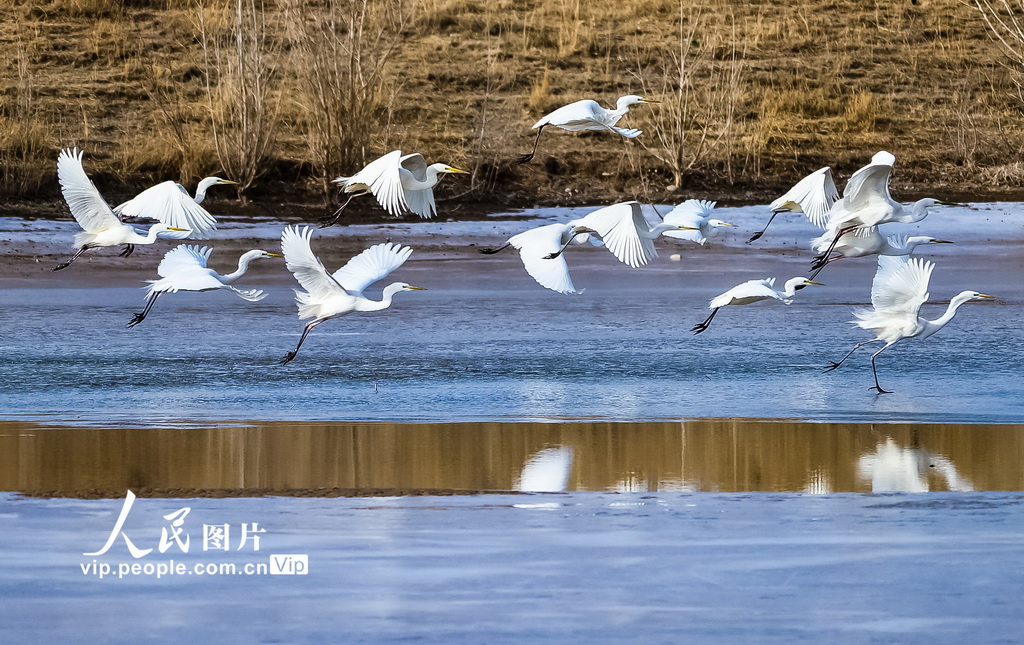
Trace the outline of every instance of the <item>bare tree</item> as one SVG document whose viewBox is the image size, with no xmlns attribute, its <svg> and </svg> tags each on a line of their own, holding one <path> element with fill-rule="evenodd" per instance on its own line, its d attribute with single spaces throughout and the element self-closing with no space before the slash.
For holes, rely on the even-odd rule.
<svg viewBox="0 0 1024 645">
<path fill-rule="evenodd" d="M 272 87 L 276 81 L 280 48 L 267 25 L 265 8 L 259 0 L 234 0 L 232 11 L 223 29 L 212 29 L 209 20 L 210 8 L 198 0 L 195 15 L 202 55 L 206 95 L 215 147 L 219 162 L 230 178 L 238 182 L 240 194 L 250 187 L 264 172 L 269 149 L 273 143 L 279 114 L 279 104 Z"/>
</svg>

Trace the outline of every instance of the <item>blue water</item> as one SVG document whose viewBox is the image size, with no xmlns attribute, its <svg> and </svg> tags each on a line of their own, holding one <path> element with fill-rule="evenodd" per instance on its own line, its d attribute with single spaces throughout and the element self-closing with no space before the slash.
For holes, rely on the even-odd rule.
<svg viewBox="0 0 1024 645">
<path fill-rule="evenodd" d="M 723 309 L 707 332 L 695 337 L 687 330 L 706 316 L 706 300 L 737 282 L 763 274 L 795 275 L 802 266 L 785 259 L 776 273 L 734 267 L 711 274 L 661 258 L 645 270 L 629 271 L 595 250 L 572 259 L 574 281 L 587 293 L 572 298 L 542 290 L 525 276 L 516 258 L 410 262 L 399 277 L 430 291 L 398 294 L 390 311 L 329 321 L 314 330 L 295 362 L 280 366 L 277 361 L 294 346 L 300 332 L 287 275 L 267 287 L 270 297 L 254 305 L 225 293 L 179 294 L 162 297 L 148 320 L 133 330 L 124 326 L 142 302 L 134 275 L 121 287 L 5 289 L 0 314 L 0 413 L 4 417 L 135 424 L 217 419 L 467 421 L 471 420 L 578 419 L 638 420 L 715 417 L 755 417 L 842 421 L 1023 422 L 1024 391 L 1019 361 L 1022 344 L 1020 282 L 993 304 L 967 303 L 947 329 L 926 341 L 907 341 L 885 352 L 878 360 L 881 385 L 896 392 L 882 397 L 867 389 L 873 383 L 866 349 L 834 373 L 822 374 L 821 367 L 870 335 L 847 324 L 855 302 L 864 302 L 872 269 L 870 260 L 833 275 L 830 287 L 804 289 L 791 307 L 770 303 Z M 983 272 L 953 272 L 948 262 L 936 271 L 926 317 L 940 316 L 948 297 L 984 278 Z"/>
</svg>

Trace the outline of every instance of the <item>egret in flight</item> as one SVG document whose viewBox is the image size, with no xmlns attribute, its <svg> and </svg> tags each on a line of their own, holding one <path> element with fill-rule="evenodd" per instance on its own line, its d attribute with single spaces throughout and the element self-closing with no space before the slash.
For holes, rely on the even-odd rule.
<svg viewBox="0 0 1024 645">
<path fill-rule="evenodd" d="M 63 149 L 58 156 L 58 177 L 62 192 L 71 212 L 84 231 L 75 235 L 74 242 L 76 253 L 67 261 L 59 264 L 52 270 L 56 271 L 66 268 L 86 252 L 94 248 L 124 245 L 120 257 L 128 257 L 134 250 L 134 245 L 154 243 L 159 235 L 169 232 L 173 234 L 187 233 L 188 229 L 170 225 L 162 222 L 154 225 L 145 233 L 123 223 L 106 202 L 86 174 L 82 164 L 83 153 L 75 149 Z"/>
<path fill-rule="evenodd" d="M 191 230 L 189 237 L 196 239 L 207 239 L 216 228 L 216 219 L 200 205 L 205 198 L 208 189 L 215 185 L 237 185 L 237 182 L 215 177 L 207 177 L 199 182 L 195 196 L 190 196 L 187 190 L 182 185 L 172 181 L 166 181 L 143 191 L 134 198 L 117 206 L 112 211 L 121 218 L 143 218 L 156 220 L 172 226 Z"/>
<path fill-rule="evenodd" d="M 692 199 L 686 201 L 672 209 L 663 219 L 665 224 L 689 227 L 685 230 L 677 229 L 664 230 L 661 234 L 667 237 L 692 241 L 704 246 L 711 239 L 718 235 L 718 229 L 724 227 L 734 227 L 735 225 L 716 218 L 710 217 L 717 202 Z"/>
<path fill-rule="evenodd" d="M 338 221 L 342 212 L 353 198 L 371 193 L 388 213 L 396 217 L 408 212 L 414 213 L 422 218 L 432 218 L 437 212 L 433 193 L 433 189 L 440 179 L 440 175 L 448 173 L 469 174 L 469 172 L 441 163 L 427 165 L 423 156 L 417 153 L 402 156 L 401 150 L 395 150 L 375 160 L 351 177 L 339 177 L 333 180 L 349 196 L 339 209 L 322 223 L 321 227 L 331 226 Z"/>
<path fill-rule="evenodd" d="M 929 299 L 928 286 L 934 266 L 934 262 L 903 256 L 879 256 L 878 267 L 871 289 L 871 308 L 855 310 L 856 320 L 851 323 L 876 335 L 874 339 L 858 343 L 839 362 L 831 362 L 823 371 L 829 372 L 839 368 L 859 347 L 878 342 L 884 342 L 883 347 L 870 356 L 875 383 L 872 388 L 880 394 L 892 393 L 881 388 L 878 380 L 875 359 L 885 349 L 906 338 L 927 338 L 940 330 L 952 320 L 960 306 L 971 300 L 995 298 L 990 295 L 968 290 L 962 291 L 951 299 L 944 314 L 935 320 L 927 320 L 919 315 L 920 308 Z"/>
<path fill-rule="evenodd" d="M 883 236 L 877 227 L 867 227 L 854 230 L 842 236 L 832 249 L 834 256 L 817 260 L 811 267 L 816 271 L 811 276 L 812 280 L 825 265 L 844 258 L 861 257 L 870 255 L 901 256 L 911 255 L 918 246 L 926 244 L 952 244 L 953 242 L 928 236 L 910 236 L 894 235 L 887 237 Z M 823 252 L 829 248 L 833 237 L 829 232 L 811 241 L 812 249 Z"/>
<path fill-rule="evenodd" d="M 305 327 L 295 349 L 287 354 L 281 362 L 286 363 L 294 359 L 307 336 L 316 326 L 330 319 L 356 312 L 378 311 L 390 307 L 394 294 L 401 291 L 426 290 L 403 282 L 394 282 L 385 287 L 381 301 L 370 300 L 363 295 L 363 291 L 372 284 L 384 278 L 403 264 L 412 252 L 412 248 L 388 243 L 374 245 L 354 257 L 335 273 L 330 274 L 311 250 L 310 241 L 313 231 L 310 227 L 289 226 L 284 229 L 281 244 L 287 268 L 292 272 L 304 291 L 295 290 L 299 319 L 312 319 Z"/>
<path fill-rule="evenodd" d="M 520 156 L 516 163 L 523 164 L 532 160 L 536 152 L 544 128 L 550 125 L 569 131 L 578 131 L 593 130 L 614 132 L 626 138 L 634 138 L 642 134 L 641 130 L 617 127 L 616 125 L 628 112 L 631 105 L 646 103 L 658 103 L 658 101 L 636 95 L 627 95 L 618 98 L 615 109 L 606 109 L 593 100 L 582 100 L 563 106 L 544 116 L 533 125 L 531 129 L 538 129 L 537 135 L 531 152 Z"/>
<path fill-rule="evenodd" d="M 761 238 L 776 216 L 782 212 L 804 213 L 810 222 L 823 229 L 827 226 L 828 212 L 839 198 L 839 194 L 833 179 L 830 167 L 823 167 L 801 180 L 786 193 L 772 202 L 770 206 L 772 214 L 765 226 L 761 231 L 755 233 L 747 242 L 751 243 Z"/>
<path fill-rule="evenodd" d="M 208 247 L 181 245 L 167 252 L 157 268 L 157 272 L 161 279 L 149 281 L 144 310 L 136 314 L 127 325 L 130 329 L 139 324 L 146 318 L 159 296 L 164 293 L 174 293 L 180 291 L 208 291 L 218 289 L 230 290 L 247 301 L 254 302 L 264 299 L 266 293 L 257 289 L 241 290 L 230 285 L 246 273 L 252 261 L 264 258 L 281 258 L 281 254 L 271 253 L 261 250 L 252 250 L 245 253 L 239 258 L 237 270 L 223 276 L 207 266 L 212 249 Z"/>
<path fill-rule="evenodd" d="M 794 277 L 786 282 L 783 291 L 774 290 L 773 286 L 775 282 L 774 278 L 747 281 L 728 290 L 710 301 L 709 307 L 712 311 L 707 319 L 691 328 L 695 335 L 706 330 L 721 307 L 732 305 L 745 305 L 769 299 L 779 300 L 787 305 L 791 304 L 796 291 L 808 285 L 825 286 L 820 283 L 812 281 L 803 277 Z"/>
<path fill-rule="evenodd" d="M 496 249 L 481 249 L 482 253 L 493 254 L 511 246 L 517 249 L 528 273 L 542 286 L 563 293 L 578 293 L 573 286 L 562 252 L 572 243 L 582 244 L 588 241 L 596 245 L 604 245 L 620 261 L 635 269 L 645 265 L 658 255 L 653 242 L 666 230 L 698 230 L 688 225 L 663 222 L 649 229 L 640 202 L 631 201 L 617 204 L 594 211 L 581 218 L 565 223 L 551 224 L 532 229 L 512 237 L 502 246 Z M 594 240 L 595 235 L 601 239 L 599 243 Z"/>
</svg>

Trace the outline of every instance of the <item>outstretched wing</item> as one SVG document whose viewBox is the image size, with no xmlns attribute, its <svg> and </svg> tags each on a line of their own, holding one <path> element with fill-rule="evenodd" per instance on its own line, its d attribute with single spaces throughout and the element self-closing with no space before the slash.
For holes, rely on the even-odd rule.
<svg viewBox="0 0 1024 645">
<path fill-rule="evenodd" d="M 394 216 L 400 216 L 408 208 L 401 182 L 400 174 L 401 162 L 403 158 L 400 150 L 395 150 L 375 160 L 344 182 L 347 185 L 359 184 L 367 186 L 380 204 L 388 213 Z"/>
<path fill-rule="evenodd" d="M 920 308 L 929 297 L 928 288 L 931 274 L 935 263 L 917 258 L 909 258 L 905 256 L 879 256 L 876 275 L 872 285 L 871 302 L 876 312 L 917 314 Z"/>
<path fill-rule="evenodd" d="M 371 246 L 354 257 L 340 269 L 333 274 L 333 279 L 352 295 L 360 295 L 365 288 L 388 275 L 403 264 L 413 252 L 412 247 L 404 247 L 389 242 Z"/>
<path fill-rule="evenodd" d="M 640 203 L 634 201 L 617 204 L 597 210 L 569 224 L 584 226 L 597 232 L 608 248 L 620 261 L 634 268 L 648 264 L 652 258 L 657 257 L 653 239 L 641 236 L 640 231 L 648 231 Z"/>
<path fill-rule="evenodd" d="M 566 224 L 551 224 L 528 230 L 509 239 L 508 243 L 520 251 L 520 257 L 528 274 L 544 287 L 563 294 L 578 294 L 571 280 L 564 252 L 551 260 L 544 257 L 561 249 L 562 235 L 566 230 Z"/>
<path fill-rule="evenodd" d="M 170 181 L 166 181 L 142 192 L 132 199 L 114 208 L 114 213 L 122 218 L 137 217 L 154 219 L 171 226 L 191 230 L 189 237 L 197 239 L 207 239 L 216 229 L 216 219 L 192 198 L 182 185 Z"/>
<path fill-rule="evenodd" d="M 856 171 L 846 185 L 843 196 L 844 204 L 848 210 L 857 210 L 868 207 L 874 204 L 887 204 L 891 199 L 889 188 L 889 182 L 893 169 L 894 157 L 890 154 L 883 151 L 876 154 L 873 158 L 872 163 Z"/>
<path fill-rule="evenodd" d="M 189 245 L 179 245 L 166 253 L 157 268 L 157 273 L 162 277 L 167 277 L 194 269 L 203 269 L 207 268 L 208 259 L 212 251 L 212 247 L 201 247 Z"/>
<path fill-rule="evenodd" d="M 318 299 L 346 293 L 345 289 L 327 272 L 323 265 L 311 250 L 310 241 L 313 231 L 311 227 L 288 226 L 283 230 L 281 246 L 287 267 L 293 274 L 299 283 L 309 294 Z"/>
<path fill-rule="evenodd" d="M 400 162 L 401 167 L 409 171 L 417 181 L 422 182 L 427 180 L 426 172 L 428 166 L 423 156 L 418 153 L 413 153 L 401 157 Z"/>
<path fill-rule="evenodd" d="M 665 223 L 677 225 L 697 226 L 707 218 L 709 217 L 715 206 L 716 202 L 704 200 L 690 199 L 674 207 L 664 218 Z M 698 222 L 696 225 L 692 222 Z"/>
<path fill-rule="evenodd" d="M 826 228 L 828 219 L 828 212 L 839 197 L 831 172 L 830 167 L 823 167 L 802 179 L 783 195 L 772 202 L 769 206 L 774 210 L 796 210 L 784 208 L 789 203 L 796 203 L 812 224 L 822 229 Z"/>
<path fill-rule="evenodd" d="M 58 169 L 58 177 L 62 192 L 72 214 L 83 229 L 88 232 L 97 232 L 110 227 L 121 226 L 121 222 L 111 209 L 84 171 L 82 160 L 84 153 L 76 149 L 64 149 L 59 153 L 57 165 Z"/>
</svg>

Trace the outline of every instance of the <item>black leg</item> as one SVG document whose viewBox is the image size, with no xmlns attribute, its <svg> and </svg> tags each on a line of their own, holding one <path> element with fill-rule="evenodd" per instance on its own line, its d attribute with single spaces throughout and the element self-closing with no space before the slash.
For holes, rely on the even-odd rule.
<svg viewBox="0 0 1024 645">
<path fill-rule="evenodd" d="M 61 263 L 54 267 L 53 271 L 58 271 L 63 269 L 69 266 L 83 254 L 88 250 L 95 247 L 89 245 L 85 245 L 78 250 L 68 261 Z"/>
<path fill-rule="evenodd" d="M 132 319 L 127 325 L 128 328 L 132 328 L 142 322 L 146 318 L 153 306 L 156 300 L 162 292 L 155 292 L 147 301 L 143 311 L 139 313 L 135 313 Z"/>
<path fill-rule="evenodd" d="M 324 228 L 334 225 L 340 218 L 342 212 L 348 205 L 351 200 L 356 197 L 368 194 L 368 191 L 354 192 L 349 196 L 339 209 L 338 209 L 330 216 L 321 220 L 319 228 Z"/>
<path fill-rule="evenodd" d="M 135 248 L 133 244 L 125 244 L 123 249 L 119 256 L 120 257 L 124 257 L 126 258 L 133 254 Z"/>
<path fill-rule="evenodd" d="M 285 356 L 280 362 L 282 364 L 286 364 L 295 358 L 301 346 L 313 328 L 326 320 L 327 319 L 318 319 L 320 320 L 315 320 L 307 324 L 301 336 L 295 349 L 287 354 Z"/>
<path fill-rule="evenodd" d="M 586 233 L 588 231 L 583 231 L 574 235 L 565 243 L 561 247 L 557 252 L 554 252 L 547 255 L 543 256 L 543 259 L 554 259 L 563 253 L 566 248 L 570 245 L 577 235 L 582 233 Z"/>
<path fill-rule="evenodd" d="M 498 253 L 503 250 L 510 247 L 510 244 L 507 243 L 497 248 L 483 248 L 478 250 L 479 253 L 486 254 L 490 255 Z"/>
<path fill-rule="evenodd" d="M 771 216 L 763 229 L 751 236 L 747 243 L 751 243 L 761 238 L 767 229 L 778 214 L 784 211 L 773 210 Z"/>
<path fill-rule="evenodd" d="M 857 226 L 840 229 L 828 248 L 825 252 L 814 257 L 815 262 L 828 258 L 832 253 L 835 247 L 842 236 L 857 229 Z"/>
<path fill-rule="evenodd" d="M 540 127 L 532 149 L 530 153 L 521 155 L 517 158 L 516 163 L 519 164 L 525 164 L 532 160 L 536 152 L 541 136 L 543 130 L 546 126 L 546 124 Z"/>
<path fill-rule="evenodd" d="M 891 391 L 887 391 L 881 388 L 878 380 L 876 367 L 875 363 L 875 359 L 880 353 L 886 349 L 889 345 L 888 344 L 875 353 L 871 356 L 871 363 L 874 377 L 875 381 L 875 385 L 868 389 L 874 389 L 879 394 L 893 393 Z"/>
<path fill-rule="evenodd" d="M 830 363 L 827 367 L 823 369 L 823 372 L 829 372 L 834 370 L 841 366 L 855 351 L 864 346 L 871 343 L 878 342 L 882 339 L 875 339 L 859 343 L 852 348 L 839 362 L 830 361 Z"/>
<path fill-rule="evenodd" d="M 717 313 L 721 307 L 716 307 L 718 308 L 713 309 L 711 313 L 707 319 L 691 328 L 695 335 L 701 333 L 706 330 Z"/>
</svg>

